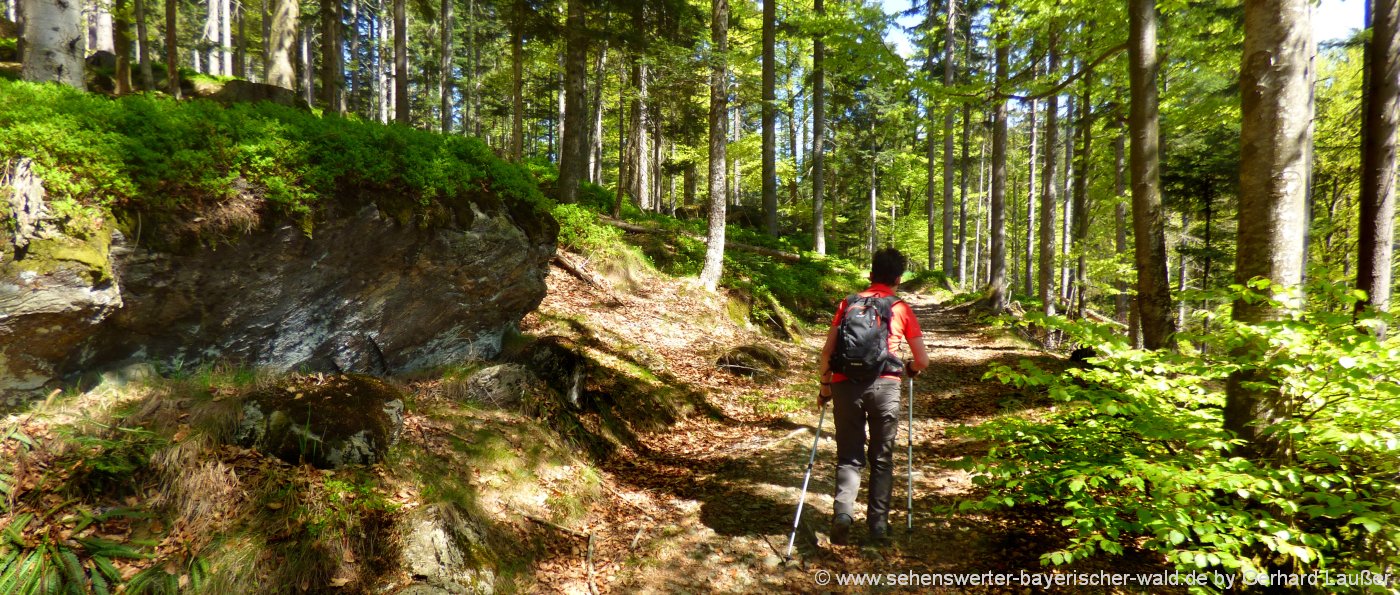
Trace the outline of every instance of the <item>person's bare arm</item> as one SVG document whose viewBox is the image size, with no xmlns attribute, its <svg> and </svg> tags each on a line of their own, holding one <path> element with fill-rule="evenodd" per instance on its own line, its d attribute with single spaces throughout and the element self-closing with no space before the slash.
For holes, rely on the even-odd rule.
<svg viewBox="0 0 1400 595">
<path fill-rule="evenodd" d="M 915 372 L 925 369 L 930 363 L 929 357 L 922 336 L 920 336 L 908 341 L 907 342 L 910 348 L 912 356 L 911 366 Z"/>
</svg>

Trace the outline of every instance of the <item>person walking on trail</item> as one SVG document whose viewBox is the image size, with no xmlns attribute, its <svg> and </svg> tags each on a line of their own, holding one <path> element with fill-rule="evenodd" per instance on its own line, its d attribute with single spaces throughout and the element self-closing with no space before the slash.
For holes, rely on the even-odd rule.
<svg viewBox="0 0 1400 595">
<path fill-rule="evenodd" d="M 861 479 L 861 471 L 868 463 L 870 474 L 866 518 L 871 543 L 882 543 L 889 535 L 888 519 L 893 479 L 893 453 L 899 422 L 901 375 L 915 375 L 928 366 L 929 360 L 917 319 L 909 305 L 893 295 L 906 267 L 906 258 L 895 248 L 886 248 L 873 254 L 869 288 L 848 297 L 838 306 L 819 360 L 821 382 L 819 405 L 834 401 L 835 436 L 837 447 L 834 512 L 830 534 L 832 544 L 846 545 L 854 520 L 852 514 Z M 901 361 L 897 356 L 901 344 L 906 345 L 913 359 Z"/>
</svg>

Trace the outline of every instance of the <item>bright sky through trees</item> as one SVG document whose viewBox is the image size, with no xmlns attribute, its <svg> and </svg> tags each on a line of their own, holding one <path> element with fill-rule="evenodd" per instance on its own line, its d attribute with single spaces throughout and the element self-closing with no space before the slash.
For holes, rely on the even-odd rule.
<svg viewBox="0 0 1400 595">
<path fill-rule="evenodd" d="M 1314 7 L 1313 22 L 1315 37 L 1320 43 L 1345 38 L 1363 25 L 1364 0 L 1321 0 L 1321 4 Z M 907 59 L 913 55 L 913 49 L 906 34 L 899 28 L 917 26 L 924 17 L 924 14 L 915 14 L 895 20 L 899 26 L 892 26 L 886 30 L 886 40 L 894 44 L 899 54 Z M 885 13 L 892 14 L 910 10 L 911 0 L 880 0 Z"/>
</svg>

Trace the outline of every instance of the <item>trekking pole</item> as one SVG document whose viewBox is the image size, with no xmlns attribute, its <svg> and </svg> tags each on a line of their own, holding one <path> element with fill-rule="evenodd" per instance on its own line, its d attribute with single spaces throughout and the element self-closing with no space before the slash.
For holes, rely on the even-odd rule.
<svg viewBox="0 0 1400 595">
<path fill-rule="evenodd" d="M 822 403 L 820 411 L 819 422 L 813 444 L 802 487 L 802 491 L 794 520 L 792 531 L 784 558 L 786 562 L 791 560 L 791 552 L 794 546 L 802 512 L 805 501 L 805 497 L 813 468 L 825 415 L 826 404 Z"/>
<path fill-rule="evenodd" d="M 912 438 L 914 429 L 913 424 L 914 419 L 913 415 L 914 403 L 914 381 L 913 376 L 908 376 L 908 392 L 909 396 L 908 405 L 908 427 L 907 434 L 908 454 L 907 458 L 908 466 L 908 480 L 907 521 L 907 530 L 912 532 L 913 471 L 913 459 Z"/>
</svg>

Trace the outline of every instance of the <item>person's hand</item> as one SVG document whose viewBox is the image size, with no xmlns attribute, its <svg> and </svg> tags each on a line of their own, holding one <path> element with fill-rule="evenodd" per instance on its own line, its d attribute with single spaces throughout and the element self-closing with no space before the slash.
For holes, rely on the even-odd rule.
<svg viewBox="0 0 1400 595">
<path fill-rule="evenodd" d="M 819 389 L 817 400 L 819 407 L 824 406 L 831 400 L 832 396 L 831 388 L 830 384 L 822 383 Z"/>
<path fill-rule="evenodd" d="M 904 369 L 907 376 L 911 378 L 918 376 L 921 370 L 917 370 L 913 367 L 913 363 L 912 359 L 905 359 L 903 362 Z"/>
</svg>

